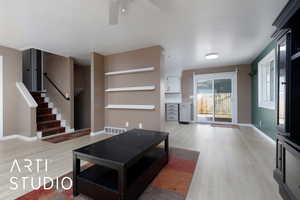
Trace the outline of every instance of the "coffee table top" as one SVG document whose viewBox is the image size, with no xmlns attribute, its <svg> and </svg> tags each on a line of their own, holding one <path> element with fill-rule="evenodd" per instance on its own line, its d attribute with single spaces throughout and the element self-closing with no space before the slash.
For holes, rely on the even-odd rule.
<svg viewBox="0 0 300 200">
<path fill-rule="evenodd" d="M 168 133 L 156 131 L 152 131 L 139 129 L 133 129 L 123 134 L 115 136 L 109 138 L 87 146 L 77 149 L 72 152 L 77 153 L 81 155 L 85 155 L 94 159 L 98 159 L 105 162 L 106 161 L 116 163 L 122 165 L 128 164 L 129 162 L 133 160 L 137 157 L 153 147 L 159 144 L 168 137 Z"/>
</svg>

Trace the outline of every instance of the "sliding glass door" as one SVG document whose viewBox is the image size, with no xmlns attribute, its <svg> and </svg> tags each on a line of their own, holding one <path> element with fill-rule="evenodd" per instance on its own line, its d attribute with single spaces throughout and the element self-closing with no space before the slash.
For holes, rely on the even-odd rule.
<svg viewBox="0 0 300 200">
<path fill-rule="evenodd" d="M 195 117 L 196 121 L 200 122 L 223 123 L 231 123 L 236 122 L 236 113 L 235 115 L 236 107 L 234 90 L 235 86 L 235 73 L 222 73 L 218 74 L 196 75 L 194 78 L 195 87 L 194 96 L 196 97 L 194 102 L 195 106 Z"/>
<path fill-rule="evenodd" d="M 232 122 L 232 80 L 230 79 L 217 79 L 213 81 L 214 83 L 214 112 L 214 121 L 219 122 Z"/>
<path fill-rule="evenodd" d="M 197 114 L 197 119 L 198 121 L 209 122 L 213 120 L 214 116 L 214 107 L 213 100 L 214 96 L 213 89 L 213 80 L 199 80 L 197 83 L 197 96 L 196 94 L 197 102 L 196 100 L 197 108 L 196 110 Z"/>
</svg>

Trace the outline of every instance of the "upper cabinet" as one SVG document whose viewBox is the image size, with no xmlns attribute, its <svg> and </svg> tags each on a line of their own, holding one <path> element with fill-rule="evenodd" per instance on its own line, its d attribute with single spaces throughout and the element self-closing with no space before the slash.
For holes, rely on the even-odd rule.
<svg viewBox="0 0 300 200">
<path fill-rule="evenodd" d="M 174 76 L 168 76 L 166 79 L 166 93 L 181 93 L 181 82 L 180 77 Z"/>
<path fill-rule="evenodd" d="M 277 44 L 277 74 L 278 72 L 277 79 L 278 84 L 277 95 L 277 123 L 278 129 L 282 132 L 289 132 L 289 127 L 287 123 L 285 122 L 289 121 L 289 116 L 287 111 L 289 110 L 286 104 L 286 103 L 289 98 L 288 93 L 289 95 L 289 90 L 287 90 L 287 75 L 289 72 L 287 66 L 287 65 L 289 61 L 287 57 L 287 48 L 286 50 L 288 39 L 288 35 L 286 35 L 279 40 Z"/>
<path fill-rule="evenodd" d="M 300 73 L 300 61 L 299 57 L 300 47 L 300 27 L 299 23 L 300 17 L 300 0 L 290 0 L 273 24 L 276 28 L 273 38 L 277 41 L 277 123 L 280 134 L 287 135 L 293 138 L 297 138 L 300 142 L 300 125 L 298 121 L 298 117 L 300 110 L 300 104 L 299 106 L 300 97 L 299 93 L 300 83 L 299 79 Z"/>
</svg>

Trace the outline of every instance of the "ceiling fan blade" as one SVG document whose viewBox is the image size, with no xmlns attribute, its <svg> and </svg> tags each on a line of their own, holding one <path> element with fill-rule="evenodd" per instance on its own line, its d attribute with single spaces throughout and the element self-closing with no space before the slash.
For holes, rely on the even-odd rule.
<svg viewBox="0 0 300 200">
<path fill-rule="evenodd" d="M 119 12 L 120 1 L 116 0 L 110 0 L 109 9 L 109 23 L 110 25 L 114 25 L 118 24 L 119 18 Z"/>
<path fill-rule="evenodd" d="M 169 4 L 170 2 L 166 0 L 148 0 L 148 1 L 158 8 L 162 10 L 167 10 L 169 8 Z"/>
</svg>

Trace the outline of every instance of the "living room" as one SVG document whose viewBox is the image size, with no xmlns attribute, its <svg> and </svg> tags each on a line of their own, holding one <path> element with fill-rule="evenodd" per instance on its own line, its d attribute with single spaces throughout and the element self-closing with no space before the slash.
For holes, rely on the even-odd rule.
<svg viewBox="0 0 300 200">
<path fill-rule="evenodd" d="M 237 0 L 215 1 L 146 0 L 138 1 L 128 0 L 70 1 L 66 0 L 39 2 L 10 0 L 2 2 L 0 25 L 0 121 L 0 199 L 67 199 L 178 200 L 219 199 L 295 200 L 300 199 L 299 187 L 300 151 L 297 117 L 298 107 L 298 71 L 300 46 L 299 32 L 300 0 L 282 0 L 274 2 L 270 0 L 241 2 Z"/>
</svg>

